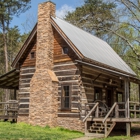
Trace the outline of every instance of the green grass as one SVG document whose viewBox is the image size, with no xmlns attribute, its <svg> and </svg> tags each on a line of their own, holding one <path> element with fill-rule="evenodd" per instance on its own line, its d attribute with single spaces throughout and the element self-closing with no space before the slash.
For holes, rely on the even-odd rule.
<svg viewBox="0 0 140 140">
<path fill-rule="evenodd" d="M 22 123 L 12 123 L 12 124 L 9 122 L 0 122 L 0 140 L 70 140 L 74 138 L 81 137 L 85 134 L 79 133 L 81 132 L 71 131 L 66 129 L 60 128 L 49 128 L 48 126 L 44 127 L 36 126 L 32 126 L 28 124 Z"/>
<path fill-rule="evenodd" d="M 96 139 L 92 139 L 95 140 L 135 140 L 131 137 L 121 136 L 111 136 L 113 137 L 104 138 L 98 139 L 100 138 Z"/>
</svg>

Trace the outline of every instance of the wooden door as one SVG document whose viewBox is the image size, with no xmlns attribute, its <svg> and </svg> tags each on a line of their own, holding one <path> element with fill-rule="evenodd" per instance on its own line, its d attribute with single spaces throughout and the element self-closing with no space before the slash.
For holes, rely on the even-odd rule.
<svg viewBox="0 0 140 140">
<path fill-rule="evenodd" d="M 107 92 L 107 103 L 108 107 L 111 107 L 112 105 L 112 96 L 113 94 L 111 89 L 108 89 Z"/>
</svg>

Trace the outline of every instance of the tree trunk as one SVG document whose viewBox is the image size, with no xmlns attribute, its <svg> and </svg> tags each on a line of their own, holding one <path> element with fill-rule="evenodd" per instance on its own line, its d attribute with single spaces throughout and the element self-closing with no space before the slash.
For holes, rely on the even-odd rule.
<svg viewBox="0 0 140 140">
<path fill-rule="evenodd" d="M 3 22 L 3 35 L 4 47 L 4 51 L 5 65 L 5 72 L 8 72 L 8 56 L 7 43 L 7 38 L 6 37 L 5 26 Z M 9 94 L 8 89 L 5 89 L 4 91 L 5 95 L 5 99 L 4 97 L 5 103 L 8 99 L 9 101 Z"/>
</svg>

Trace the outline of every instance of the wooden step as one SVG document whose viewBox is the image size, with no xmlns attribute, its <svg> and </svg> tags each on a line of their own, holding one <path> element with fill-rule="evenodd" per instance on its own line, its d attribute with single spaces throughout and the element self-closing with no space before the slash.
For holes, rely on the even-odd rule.
<svg viewBox="0 0 140 140">
<path fill-rule="evenodd" d="M 103 135 L 103 133 L 105 137 L 109 135 L 113 128 L 114 128 L 115 124 L 114 122 L 107 122 L 106 126 L 107 128 L 106 127 L 107 132 L 105 132 L 105 124 L 101 122 L 96 122 L 98 121 L 94 122 L 93 122 L 91 126 L 89 127 L 88 132 L 94 134 L 92 135 L 96 134 L 100 134 Z"/>
</svg>

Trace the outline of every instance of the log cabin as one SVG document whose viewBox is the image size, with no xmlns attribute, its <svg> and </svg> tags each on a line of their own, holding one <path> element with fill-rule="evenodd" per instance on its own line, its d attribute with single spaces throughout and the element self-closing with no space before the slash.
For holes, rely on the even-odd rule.
<svg viewBox="0 0 140 140">
<path fill-rule="evenodd" d="M 140 102 L 134 102 L 130 101 L 130 83 L 136 83 L 140 87 L 140 81 L 132 70 L 116 53 L 106 42 L 79 28 L 55 16 L 55 4 L 49 1 L 39 4 L 38 10 L 38 21 L 12 63 L 13 70 L 1 76 L 0 77 L 0 88 L 7 89 L 14 89 L 14 97 L 16 102 L 7 101 L 6 103 L 2 102 L 1 104 L 6 104 L 5 112 L 7 112 L 0 116 L 1 119 L 15 119 L 19 122 L 25 122 L 34 125 L 46 126 L 47 125 L 54 127 L 58 126 L 73 130 L 77 130 L 83 132 L 88 136 L 95 136 L 107 137 L 113 129 L 123 127 L 126 129 L 126 134 L 130 136 L 131 124 L 133 122 L 140 122 Z M 10 104 L 17 104 L 15 108 Z"/>
</svg>

